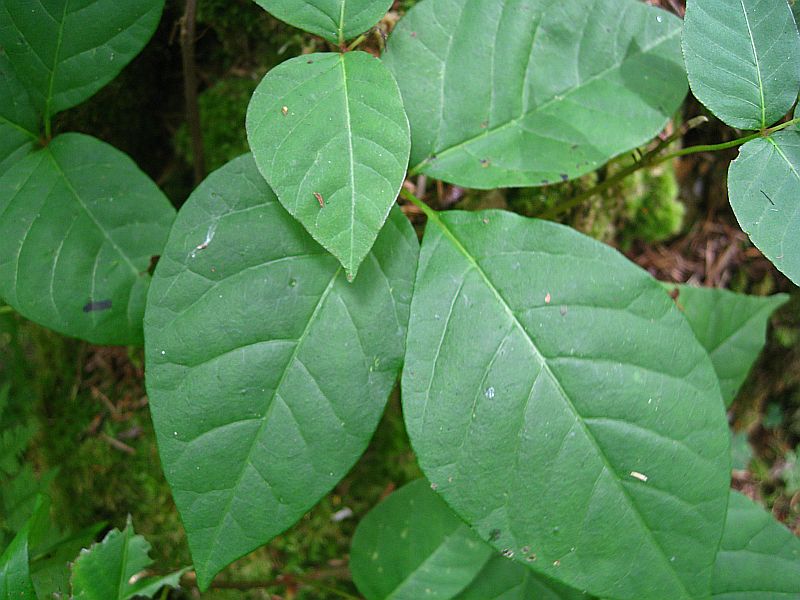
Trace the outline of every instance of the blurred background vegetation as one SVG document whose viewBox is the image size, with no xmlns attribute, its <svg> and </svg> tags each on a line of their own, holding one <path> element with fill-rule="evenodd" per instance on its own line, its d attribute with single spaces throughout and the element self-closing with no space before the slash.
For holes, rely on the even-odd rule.
<svg viewBox="0 0 800 600">
<path fill-rule="evenodd" d="M 761 256 L 738 227 L 727 203 L 725 173 L 735 152 L 692 156 L 671 165 L 636 173 L 616 187 L 565 212 L 562 204 L 630 163 L 632 156 L 623 156 L 599 172 L 576 181 L 541 188 L 477 192 L 418 178 L 407 183 L 437 208 L 504 208 L 530 216 L 551 216 L 617 248 L 661 280 L 720 287 L 760 296 L 786 290 L 794 299 L 773 317 L 766 349 L 729 413 L 734 435 L 734 486 L 761 500 L 797 534 L 800 527 L 800 293 Z M 101 521 L 122 528 L 129 513 L 137 530 L 150 540 L 159 573 L 191 564 L 185 536 L 160 467 L 143 381 L 141 349 L 97 347 L 60 337 L 18 317 L 5 307 L 0 310 L 0 546 L 24 518 L 25 499 L 43 488 L 51 494 L 58 523 L 75 530 Z M 349 542 L 358 520 L 377 502 L 398 487 L 420 475 L 404 429 L 397 393 L 393 394 L 372 445 L 347 477 L 291 530 L 223 572 L 203 599 L 317 599 L 358 597 L 346 571 Z M 184 2 L 169 0 L 159 30 L 144 52 L 111 84 L 84 105 L 58 116 L 57 129 L 88 132 L 128 152 L 179 207 L 193 189 L 190 143 L 185 122 L 179 31 Z M 297 54 L 327 49 L 325 42 L 274 20 L 251 0 L 199 0 L 197 66 L 201 88 L 199 100 L 207 170 L 213 170 L 247 150 L 244 121 L 248 99 L 261 77 L 276 64 Z M 736 132 L 714 120 L 689 132 L 681 142 L 686 145 L 734 140 Z M 415 1 L 398 1 L 379 27 L 384 35 Z M 189 577 L 184 577 L 184 590 L 171 592 L 170 598 L 200 598 Z M 672 126 L 704 111 L 690 98 Z M 377 53 L 382 43 L 382 33 L 374 33 L 364 47 Z M 680 14 L 683 1 L 651 1 Z M 415 223 L 420 218 L 409 205 L 406 212 Z"/>
</svg>

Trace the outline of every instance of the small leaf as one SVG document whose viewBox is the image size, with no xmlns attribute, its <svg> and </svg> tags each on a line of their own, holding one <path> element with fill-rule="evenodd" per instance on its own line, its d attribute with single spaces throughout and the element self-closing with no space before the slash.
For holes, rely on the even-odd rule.
<svg viewBox="0 0 800 600">
<path fill-rule="evenodd" d="M 401 365 L 418 245 L 412 228 L 399 209 L 394 210 L 362 268 L 365 275 L 350 285 L 337 261 L 320 247 L 284 209 L 261 177 L 251 157 L 245 155 L 214 173 L 195 191 L 180 212 L 150 290 L 146 319 L 147 383 L 162 463 L 184 523 L 201 589 L 227 564 L 269 541 L 297 521 L 343 477 L 364 450 L 378 422 Z"/>
<path fill-rule="evenodd" d="M 160 254 L 175 214 L 174 209 L 153 182 L 124 154 L 99 140 L 79 134 L 65 134 L 53 139 L 47 147 L 26 156 L 0 178 L 0 296 L 23 316 L 62 333 L 100 344 L 136 344 L 142 342 L 142 320 L 152 257 Z"/>
<path fill-rule="evenodd" d="M 125 600 L 135 597 L 151 598 L 163 587 L 178 587 L 180 578 L 185 569 L 163 577 L 145 577 L 143 572 L 154 562 L 149 558 L 150 545 L 143 536 L 135 535 L 130 517 L 124 531 L 113 530 L 107 534 L 103 541 L 81 552 L 73 566 L 71 581 L 73 600 Z"/>
<path fill-rule="evenodd" d="M 10 166 L 30 152 L 38 138 L 39 117 L 34 109 L 27 92 L 17 78 L 4 51 L 0 47 L 0 176 L 4 173 Z"/>
<path fill-rule="evenodd" d="M 49 509 L 49 502 L 45 496 L 38 496 L 33 514 L 25 525 L 17 534 L 9 545 L 0 556 L 0 600 L 36 600 L 37 596 L 31 578 L 29 564 L 29 548 L 31 532 L 38 527 L 38 522 L 45 518 Z"/>
<path fill-rule="evenodd" d="M 248 139 L 259 169 L 288 212 L 301 222 L 314 239 L 336 256 L 352 278 L 374 242 L 398 194 L 406 173 L 410 144 L 408 123 L 396 83 L 381 61 L 364 52 L 351 52 L 344 54 L 309 54 L 289 60 L 270 71 L 258 87 L 251 101 L 247 117 Z"/>
<path fill-rule="evenodd" d="M 688 0 L 683 37 L 683 49 L 691 87 L 694 95 L 718 117 L 730 126 L 748 130 L 762 129 L 776 122 L 787 113 L 795 102 L 800 84 L 800 39 L 794 19 L 786 0 Z"/>
<path fill-rule="evenodd" d="M 634 0 L 497 0 L 489 3 L 463 0 L 427 0 L 416 5 L 394 30 L 384 60 L 398 81 L 412 128 L 412 172 L 421 172 L 462 186 L 480 188 L 540 185 L 572 178 L 591 172 L 615 156 L 649 141 L 662 129 L 686 95 L 687 85 L 679 41 L 681 22 L 673 15 Z"/>
<path fill-rule="evenodd" d="M 448 600 L 467 586 L 475 577 L 494 552 L 464 524 L 430 488 L 430 484 L 424 480 L 417 480 L 396 491 L 372 510 L 359 524 L 352 542 L 350 566 L 355 584 L 367 600 L 417 600 L 423 598 L 434 600 Z"/>
<path fill-rule="evenodd" d="M 713 584 L 713 600 L 786 600 L 797 598 L 800 593 L 800 540 L 778 522 L 765 510 L 740 493 L 731 490 L 726 525 L 714 567 Z"/>
<path fill-rule="evenodd" d="M 728 185 L 730 201 L 739 224 L 759 250 L 782 272 L 796 284 L 800 285 L 800 185 L 800 130 L 784 130 L 766 137 L 753 140 L 743 146 L 738 157 L 729 168 Z"/>
<path fill-rule="evenodd" d="M 487 541 L 522 564 L 582 591 L 619 600 L 695 600 L 709 596 L 711 569 L 726 510 L 730 468 L 729 432 L 713 364 L 670 298 L 651 277 L 610 248 L 565 227 L 497 211 L 477 213 L 447 212 L 429 220 L 424 238 L 411 313 L 402 386 L 404 411 L 409 435 L 424 472 L 450 506 Z"/>
<path fill-rule="evenodd" d="M 537 574 L 516 562 L 496 554 L 489 561 L 467 589 L 456 596 L 454 600 L 586 600 L 593 598 L 589 594 L 573 589 Z"/>
<path fill-rule="evenodd" d="M 46 2 L 31 2 L 27 0 L 1 0 L 0 5 L 0 46 L 3 46 L 17 74 L 26 86 L 37 109 L 47 118 L 58 112 L 74 106 L 87 99 L 113 79 L 141 50 L 153 34 L 161 16 L 164 0 L 83 0 L 77 3 L 66 0 L 50 0 Z"/>
<path fill-rule="evenodd" d="M 340 45 L 374 26 L 392 6 L 392 0 L 254 0 L 261 6 L 282 21 L 324 38 L 332 43 Z"/>
<path fill-rule="evenodd" d="M 725 406 L 730 406 L 755 361 L 766 343 L 766 331 L 770 315 L 789 300 L 789 295 L 780 294 L 769 297 L 746 296 L 721 289 L 701 288 L 683 285 L 674 287 L 678 292 L 676 302 L 691 326 L 698 340 L 708 352 L 718 376 Z"/>
</svg>

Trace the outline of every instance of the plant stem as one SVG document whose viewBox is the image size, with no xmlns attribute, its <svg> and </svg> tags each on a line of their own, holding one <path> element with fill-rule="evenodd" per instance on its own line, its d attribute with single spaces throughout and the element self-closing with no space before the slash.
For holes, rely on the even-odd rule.
<svg viewBox="0 0 800 600">
<path fill-rule="evenodd" d="M 664 155 L 658 155 L 668 144 L 659 144 L 655 149 L 643 156 L 641 160 L 620 171 L 594 187 L 541 214 L 539 218 L 551 220 L 580 205 L 592 197 L 609 189 L 637 171 L 646 168 L 657 166 L 663 163 L 680 157 L 699 153 L 720 151 L 740 146 L 759 137 L 766 137 L 770 135 L 800 122 L 800 118 L 796 118 L 779 125 L 727 142 L 718 144 L 693 146 Z"/>
<path fill-rule="evenodd" d="M 0 315 L 5 314 L 10 314 L 14 312 L 14 309 L 10 306 L 0 306 Z"/>
<path fill-rule="evenodd" d="M 438 212 L 432 208 L 422 200 L 417 197 L 405 188 L 402 188 L 400 194 L 404 198 L 411 202 L 421 210 L 430 219 L 435 221 L 439 220 Z"/>
<path fill-rule="evenodd" d="M 366 40 L 366 34 L 362 34 L 354 40 L 348 47 L 347 45 L 346 51 L 351 51 L 358 47 L 362 42 Z"/>
<path fill-rule="evenodd" d="M 194 182 L 197 186 L 205 177 L 205 165 L 204 150 L 197 90 L 198 86 L 195 59 L 196 22 L 197 0 L 185 0 L 185 12 L 181 21 L 181 40 L 187 122 L 191 143 L 193 162 Z"/>
</svg>

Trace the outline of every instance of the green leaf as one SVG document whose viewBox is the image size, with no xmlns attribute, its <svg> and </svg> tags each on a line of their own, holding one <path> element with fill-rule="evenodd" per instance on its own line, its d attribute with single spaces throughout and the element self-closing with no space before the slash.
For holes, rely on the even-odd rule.
<svg viewBox="0 0 800 600">
<path fill-rule="evenodd" d="M 150 598 L 163 587 L 178 587 L 180 578 L 185 569 L 163 577 L 145 577 L 144 572 L 153 562 L 149 557 L 150 545 L 143 536 L 135 534 L 129 516 L 126 528 L 122 531 L 115 529 L 108 533 L 103 541 L 81 552 L 73 565 L 71 578 L 72 596 L 73 600 L 126 600 L 135 596 Z"/>
<path fill-rule="evenodd" d="M 69 583 L 71 571 L 71 564 L 78 555 L 81 549 L 88 547 L 94 542 L 100 532 L 105 529 L 106 523 L 101 522 L 84 529 L 76 533 L 61 537 L 54 542 L 51 537 L 46 546 L 41 548 L 34 548 L 31 558 L 31 577 L 38 597 L 44 599 L 59 598 L 68 598 L 70 589 Z"/>
<path fill-rule="evenodd" d="M 800 540 L 762 508 L 740 493 L 731 491 L 726 525 L 714 568 L 713 583 L 713 600 L 785 600 L 796 599 L 800 593 Z"/>
<path fill-rule="evenodd" d="M 0 556 L 0 600 L 36 600 L 37 596 L 31 579 L 29 567 L 29 539 L 33 530 L 37 528 L 40 521 L 47 516 L 49 509 L 49 502 L 46 497 L 41 496 L 37 498 L 35 511 L 26 524 L 17 534 L 10 544 Z"/>
<path fill-rule="evenodd" d="M 452 508 L 486 540 L 521 563 L 577 589 L 619 600 L 699 599 L 708 597 L 710 571 L 725 515 L 730 469 L 729 432 L 713 365 L 674 304 L 653 279 L 614 250 L 566 227 L 496 211 L 476 213 L 450 212 L 432 216 L 425 233 L 413 299 L 402 385 L 404 412 L 409 435 L 424 473 Z"/>
<path fill-rule="evenodd" d="M 588 600 L 592 597 L 585 593 L 573 589 L 537 574 L 516 562 L 495 554 L 489 561 L 467 589 L 455 597 L 455 600 Z"/>
<path fill-rule="evenodd" d="M 500 0 L 485 3 L 465 0 L 426 0 L 416 5 L 393 31 L 384 60 L 398 81 L 412 128 L 412 170 L 467 187 L 482 188 L 540 185 L 592 172 L 614 156 L 647 142 L 661 130 L 686 95 L 687 86 L 679 42 L 681 22 L 674 16 L 634 0 Z"/>
<path fill-rule="evenodd" d="M 0 176 L 4 173 L 10 166 L 32 150 L 38 137 L 39 118 L 26 91 L 15 75 L 4 51 L 0 47 Z"/>
<path fill-rule="evenodd" d="M 254 0 L 261 6 L 282 21 L 320 36 L 333 43 L 340 45 L 374 26 L 392 6 L 392 0 Z"/>
<path fill-rule="evenodd" d="M 350 566 L 354 581 L 360 592 L 369 600 L 417 600 L 423 598 L 431 600 L 448 600 L 466 587 L 475 577 L 493 553 L 492 549 L 477 537 L 447 506 L 430 488 L 430 484 L 424 480 L 416 480 L 394 493 L 373 509 L 359 524 L 352 542 Z"/>
<path fill-rule="evenodd" d="M 126 155 L 99 140 L 79 134 L 66 134 L 56 138 L 45 148 L 26 156 L 0 178 L 0 296 L 23 316 L 64 334 L 82 338 L 97 344 L 137 344 L 142 342 L 142 317 L 150 278 L 148 270 L 152 257 L 160 254 L 176 212 L 157 187 Z"/>
<path fill-rule="evenodd" d="M 676 286 L 668 285 L 678 291 L 677 303 L 693 330 L 697 339 L 707 351 L 718 375 L 723 398 L 726 406 L 730 406 L 755 361 L 766 343 L 766 331 L 770 316 L 790 299 L 787 294 L 779 294 L 769 297 L 748 296 L 721 289 L 691 287 L 687 285 Z"/>
<path fill-rule="evenodd" d="M 0 0 L 0 45 L 4 47 L 19 77 L 26 86 L 37 108 L 47 119 L 54 114 L 81 103 L 107 84 L 138 54 L 153 34 L 161 16 L 164 0 L 49 0 L 45 2 L 32 2 L 28 0 Z"/>
<path fill-rule="evenodd" d="M 301 222 L 314 239 L 336 256 L 352 278 L 372 246 L 398 194 L 405 176 L 410 146 L 409 126 L 396 83 L 381 61 L 362 51 L 343 54 L 328 53 L 305 55 L 289 60 L 270 71 L 258 87 L 250 103 L 247 118 L 248 139 L 259 169 L 288 212 Z"/>
<path fill-rule="evenodd" d="M 216 573 L 234 560 L 260 546 L 293 524 L 342 478 L 364 450 L 378 422 L 401 365 L 418 245 L 413 230 L 399 209 L 395 209 L 362 268 L 365 275 L 350 285 L 337 261 L 320 247 L 283 208 L 260 176 L 251 157 L 245 155 L 214 173 L 195 191 L 179 215 L 153 281 L 145 320 L 148 389 L 162 463 L 187 532 L 200 587 L 206 588 Z"/>
<path fill-rule="evenodd" d="M 753 140 L 743 146 L 738 157 L 730 166 L 728 179 L 729 199 L 739 224 L 755 245 L 777 268 L 796 284 L 800 285 L 800 225 L 800 130 L 784 130 L 766 137 Z"/>
<path fill-rule="evenodd" d="M 732 127 L 750 130 L 762 129 L 774 123 L 786 114 L 795 102 L 800 84 L 800 37 L 791 11 L 786 0 L 688 0 L 683 37 L 683 48 L 690 84 L 694 95 L 718 117 Z"/>
</svg>

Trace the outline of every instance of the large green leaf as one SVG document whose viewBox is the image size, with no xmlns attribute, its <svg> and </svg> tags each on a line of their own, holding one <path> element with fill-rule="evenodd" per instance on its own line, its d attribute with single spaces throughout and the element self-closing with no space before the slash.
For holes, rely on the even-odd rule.
<svg viewBox="0 0 800 600">
<path fill-rule="evenodd" d="M 254 0 L 260 5 L 279 19 L 297 27 L 318 35 L 335 44 L 341 44 L 374 26 L 389 9 L 393 0 Z"/>
<path fill-rule="evenodd" d="M 26 91 L 17 78 L 2 48 L 0 48 L 0 176 L 15 162 L 31 151 L 38 138 L 39 118 Z"/>
<path fill-rule="evenodd" d="M 66 134 L 56 138 L 45 148 L 28 155 L 0 177 L 0 294 L 9 305 L 26 317 L 62 333 L 102 344 L 141 344 L 145 298 L 150 279 L 148 270 L 152 257 L 161 253 L 176 212 L 154 183 L 124 154 L 99 140 L 79 134 Z"/>
<path fill-rule="evenodd" d="M 612 157 L 649 141 L 664 125 L 685 97 L 687 86 L 679 44 L 680 21 L 672 15 L 634 0 L 507 0 L 425 0 L 414 7 L 393 32 L 384 59 L 398 81 L 412 128 L 412 170 L 465 186 L 480 188 L 538 185 L 575 177 L 598 168 Z"/>
<path fill-rule="evenodd" d="M 271 70 L 258 87 L 250 103 L 247 118 L 248 138 L 258 167 L 286 209 L 311 233 L 312 237 L 337 257 L 352 278 L 374 242 L 402 185 L 408 162 L 410 143 L 409 127 L 397 86 L 389 72 L 377 58 L 362 52 L 350 52 L 345 54 L 310 54 L 292 59 Z"/>
<path fill-rule="evenodd" d="M 768 321 L 773 312 L 788 301 L 789 295 L 779 294 L 768 297 L 747 296 L 720 289 L 683 286 L 673 286 L 678 292 L 677 303 L 693 330 L 697 338 L 709 354 L 718 376 L 725 405 L 729 407 L 765 344 Z"/>
<path fill-rule="evenodd" d="M 484 568 L 475 578 L 468 588 L 456 596 L 454 600 L 589 600 L 591 596 L 583 592 L 578 591 L 543 577 L 515 562 L 499 555 L 495 555 L 489 561 Z"/>
<path fill-rule="evenodd" d="M 363 276 L 350 285 L 338 263 L 287 214 L 260 176 L 250 156 L 233 161 L 206 179 L 182 209 L 156 272 L 148 300 L 146 327 L 147 382 L 162 462 L 187 532 L 200 586 L 205 588 L 220 569 L 288 528 L 340 480 L 363 451 L 376 426 L 401 365 L 418 245 L 410 224 L 396 208 L 362 267 Z"/>
<path fill-rule="evenodd" d="M 431 600 L 449 600 L 466 587 L 475 577 L 493 553 L 492 549 L 475 535 L 430 488 L 430 484 L 424 480 L 416 480 L 394 493 L 371 511 L 360 523 L 352 541 L 350 568 L 359 591 L 369 600 L 417 600 L 423 598 Z"/>
<path fill-rule="evenodd" d="M 713 600 L 796 600 L 800 595 L 800 540 L 774 519 L 769 513 L 742 494 L 731 491 L 727 521 L 714 568 L 713 585 Z"/>
<path fill-rule="evenodd" d="M 762 129 L 772 124 L 785 115 L 795 102 L 800 86 L 800 37 L 791 11 L 786 0 L 688 0 L 683 37 L 683 51 L 693 94 L 718 117 L 731 126 L 751 130 Z"/>
<path fill-rule="evenodd" d="M 144 537 L 135 534 L 129 517 L 126 528 L 122 531 L 115 529 L 108 533 L 103 541 L 81 552 L 73 566 L 71 579 L 72 595 L 73 600 L 127 600 L 134 597 L 152 598 L 162 587 L 177 587 L 183 570 L 161 577 L 148 577 L 145 571 L 153 562 L 149 557 L 150 545 Z"/>
<path fill-rule="evenodd" d="M 730 202 L 740 226 L 764 255 L 796 284 L 800 285 L 800 195 L 800 130 L 784 130 L 767 137 L 750 141 L 741 148 L 739 156 L 730 166 L 728 180 Z"/>
<path fill-rule="evenodd" d="M 5 49 L 19 77 L 26 85 L 37 108 L 47 117 L 78 104 L 92 95 L 114 78 L 141 50 L 153 34 L 161 16 L 165 0 L 46 0 L 0 0 L 0 43 Z"/>
<path fill-rule="evenodd" d="M 580 590 L 615 599 L 692 600 L 708 597 L 710 571 L 725 515 L 730 464 L 728 428 L 713 365 L 678 310 L 656 281 L 610 248 L 565 227 L 497 211 L 476 213 L 448 212 L 434 217 L 427 226 L 416 280 L 403 377 L 403 404 L 410 439 L 426 476 L 461 517 L 507 556 Z"/>
</svg>

